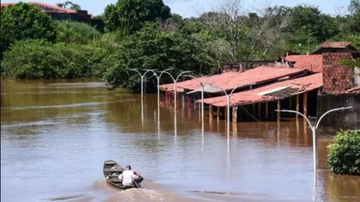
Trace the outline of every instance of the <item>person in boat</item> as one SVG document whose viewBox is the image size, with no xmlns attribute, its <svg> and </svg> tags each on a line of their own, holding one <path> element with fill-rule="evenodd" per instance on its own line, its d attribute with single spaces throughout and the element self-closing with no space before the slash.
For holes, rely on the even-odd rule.
<svg viewBox="0 0 360 202">
<path fill-rule="evenodd" d="M 120 181 L 121 179 L 122 181 L 123 186 L 128 187 L 137 187 L 136 183 L 135 185 L 135 180 L 139 180 L 141 176 L 136 174 L 135 172 L 131 170 L 131 166 L 129 165 L 128 164 L 125 168 L 125 169 L 119 177 Z"/>
</svg>

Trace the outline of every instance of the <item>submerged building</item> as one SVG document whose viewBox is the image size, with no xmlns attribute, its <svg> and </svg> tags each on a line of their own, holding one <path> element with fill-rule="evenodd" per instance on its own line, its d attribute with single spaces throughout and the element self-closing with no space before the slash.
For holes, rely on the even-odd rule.
<svg viewBox="0 0 360 202">
<path fill-rule="evenodd" d="M 231 71 L 208 77 L 203 77 L 178 83 L 176 91 L 174 91 L 174 84 L 169 84 L 161 85 L 160 89 L 166 93 L 167 97 L 173 97 L 175 92 L 175 96 L 180 96 L 189 103 L 198 104 L 202 102 L 200 98 L 200 92 L 204 89 L 205 95 L 204 103 L 208 109 L 208 117 L 213 117 L 222 118 L 226 117 L 227 113 L 231 113 L 231 118 L 233 122 L 239 121 L 260 120 L 279 120 L 283 117 L 293 117 L 295 114 L 282 114 L 274 111 L 277 109 L 289 109 L 298 111 L 302 113 L 306 116 L 319 117 L 328 110 L 338 107 L 348 106 L 352 106 L 353 110 L 349 112 L 340 112 L 342 116 L 337 113 L 324 119 L 322 125 L 329 125 L 350 128 L 354 128 L 360 126 L 360 80 L 359 71 L 353 67 L 348 67 L 341 65 L 341 61 L 346 60 L 350 60 L 359 57 L 359 53 L 349 42 L 327 42 L 320 45 L 317 50 L 308 55 L 301 55 L 296 53 L 290 52 L 280 57 L 279 61 L 246 70 L 239 65 Z M 225 92 L 228 94 L 233 91 L 230 101 L 231 112 L 226 112 L 227 100 Z M 204 88 L 200 86 L 204 84 Z"/>
</svg>

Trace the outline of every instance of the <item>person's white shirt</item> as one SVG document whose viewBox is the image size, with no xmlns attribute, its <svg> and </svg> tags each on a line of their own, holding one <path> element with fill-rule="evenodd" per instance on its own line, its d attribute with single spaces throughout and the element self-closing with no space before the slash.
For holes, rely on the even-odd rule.
<svg viewBox="0 0 360 202">
<path fill-rule="evenodd" d="M 134 171 L 130 170 L 127 170 L 123 171 L 121 175 L 119 177 L 120 180 L 122 180 L 122 184 L 125 186 L 134 186 L 133 182 L 139 178 L 137 177 L 139 176 L 135 175 Z"/>
</svg>

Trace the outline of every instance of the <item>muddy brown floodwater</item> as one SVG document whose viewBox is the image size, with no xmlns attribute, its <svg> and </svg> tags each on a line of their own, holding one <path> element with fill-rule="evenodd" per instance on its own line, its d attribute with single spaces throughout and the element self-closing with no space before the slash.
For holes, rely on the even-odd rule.
<svg viewBox="0 0 360 202">
<path fill-rule="evenodd" d="M 201 126 L 199 111 L 179 102 L 176 114 L 172 104 L 164 102 L 162 97 L 158 114 L 156 95 L 145 95 L 143 112 L 141 107 L 140 96 L 120 91 L 107 91 L 104 83 L 93 81 L 1 81 L 1 202 L 27 201 L 109 201 L 228 201 L 279 202 L 283 201 L 296 202 L 312 201 L 355 202 L 360 200 L 360 178 L 352 176 L 334 176 L 329 174 L 326 163 L 326 146 L 332 139 L 319 133 L 319 169 L 315 178 L 313 174 L 312 145 L 311 133 L 302 119 L 298 121 L 290 120 L 279 123 L 273 122 L 254 122 L 238 123 L 228 138 L 225 131 L 226 122 L 205 118 L 204 131 Z M 103 162 L 108 159 L 112 159 L 123 165 L 129 164 L 145 178 L 144 189 L 121 191 L 112 188 L 104 181 L 102 171 Z"/>
</svg>

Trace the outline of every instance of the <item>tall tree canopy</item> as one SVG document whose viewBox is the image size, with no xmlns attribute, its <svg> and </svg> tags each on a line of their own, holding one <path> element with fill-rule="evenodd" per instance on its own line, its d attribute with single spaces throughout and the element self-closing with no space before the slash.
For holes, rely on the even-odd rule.
<svg viewBox="0 0 360 202">
<path fill-rule="evenodd" d="M 82 44 L 86 44 L 95 39 L 97 39 L 101 37 L 101 33 L 95 28 L 87 24 L 78 22 L 66 21 L 56 21 L 56 24 L 57 42 L 73 43 Z"/>
<path fill-rule="evenodd" d="M 349 14 L 348 19 L 350 31 L 355 32 L 360 32 L 360 0 L 351 0 L 350 4 L 348 8 L 350 15 Z"/>
<path fill-rule="evenodd" d="M 208 74 L 212 66 L 208 58 L 208 54 L 204 50 L 202 46 L 203 44 L 200 40 L 194 37 L 181 34 L 177 32 L 172 33 L 159 29 L 159 25 L 154 23 L 147 23 L 141 30 L 132 35 L 125 41 L 123 43 L 114 56 L 116 59 L 116 65 L 109 68 L 105 74 L 105 78 L 112 87 L 122 86 L 134 90 L 138 90 L 140 86 L 139 77 L 135 74 L 128 75 L 128 70 L 132 68 L 143 69 L 154 69 L 163 70 L 172 67 L 176 68 L 173 72 L 176 74 L 176 71 L 190 70 L 195 74 Z"/>
<path fill-rule="evenodd" d="M 115 6 L 112 4 L 106 7 L 104 15 L 105 20 L 106 30 L 110 32 L 120 29 L 126 30 L 130 33 L 141 29 L 142 25 L 146 22 L 150 21 L 154 21 L 158 19 L 165 19 L 170 18 L 171 14 L 170 12 L 170 8 L 164 4 L 162 0 L 118 0 Z"/>
<path fill-rule="evenodd" d="M 18 40 L 33 39 L 46 39 L 47 41 L 54 42 L 56 38 L 55 26 L 53 22 L 46 13 L 42 12 L 40 9 L 33 5 L 24 3 L 20 3 L 10 6 L 4 9 L 1 14 L 1 53 L 9 47 L 13 43 Z"/>
<path fill-rule="evenodd" d="M 289 28 L 291 33 L 300 35 L 300 37 L 304 44 L 308 42 L 307 38 L 308 39 L 312 37 L 318 42 L 322 42 L 334 36 L 339 33 L 338 27 L 337 27 L 335 19 L 328 15 L 324 14 L 316 7 L 303 5 L 299 5 L 291 9 L 289 14 L 290 14 L 291 23 Z"/>
</svg>

